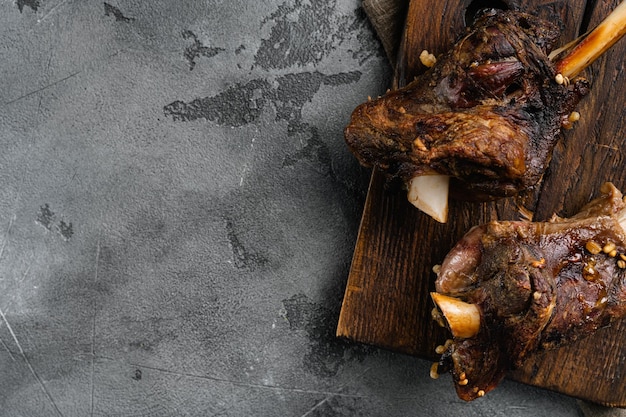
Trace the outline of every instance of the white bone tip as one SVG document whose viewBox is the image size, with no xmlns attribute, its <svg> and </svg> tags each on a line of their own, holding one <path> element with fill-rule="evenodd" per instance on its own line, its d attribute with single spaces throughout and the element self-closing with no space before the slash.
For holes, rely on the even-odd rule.
<svg viewBox="0 0 626 417">
<path fill-rule="evenodd" d="M 453 336 L 460 338 L 469 338 L 474 336 L 480 331 L 481 318 L 480 311 L 476 305 L 464 302 L 459 299 L 434 292 L 431 292 L 431 296 L 435 304 L 441 311 Z"/>
<path fill-rule="evenodd" d="M 449 177 L 444 175 L 421 175 L 412 178 L 408 184 L 408 192 L 407 197 L 410 203 L 429 216 L 441 223 L 446 223 L 448 212 Z"/>
</svg>

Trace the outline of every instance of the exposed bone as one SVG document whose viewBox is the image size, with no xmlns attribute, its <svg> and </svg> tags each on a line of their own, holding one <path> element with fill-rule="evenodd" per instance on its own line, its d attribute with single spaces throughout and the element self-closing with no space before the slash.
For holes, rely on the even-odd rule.
<svg viewBox="0 0 626 417">
<path fill-rule="evenodd" d="M 463 338 L 468 338 L 477 334 L 480 328 L 481 318 L 479 309 L 476 305 L 467 303 L 462 301 L 457 298 L 451 297 L 434 292 L 431 292 L 431 296 L 434 302 L 441 311 L 447 323 L 450 330 L 454 337 Z"/>
<path fill-rule="evenodd" d="M 583 36 L 582 38 L 565 57 L 559 60 L 556 65 L 557 71 L 567 78 L 571 78 L 577 75 L 626 34 L 626 0 L 618 6 L 592 31 L 587 36 Z"/>
<path fill-rule="evenodd" d="M 570 51 L 584 39 L 591 32 L 586 32 L 577 38 L 560 47 L 553 50 L 549 53 L 548 58 L 552 61 L 559 61 L 559 57 L 566 55 L 567 51 Z"/>
<path fill-rule="evenodd" d="M 434 174 L 436 175 L 422 175 L 413 177 L 409 182 L 408 187 L 408 199 L 410 203 L 437 221 L 443 223 L 447 222 L 448 206 L 449 176 Z"/>
</svg>

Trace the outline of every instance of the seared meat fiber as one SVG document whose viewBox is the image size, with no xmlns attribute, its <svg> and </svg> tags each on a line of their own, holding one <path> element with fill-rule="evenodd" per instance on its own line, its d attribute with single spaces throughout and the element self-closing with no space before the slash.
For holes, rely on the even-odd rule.
<svg viewBox="0 0 626 417">
<path fill-rule="evenodd" d="M 449 52 L 439 58 L 433 67 L 405 87 L 360 105 L 354 111 L 345 132 L 345 139 L 350 149 L 364 166 L 379 166 L 392 177 L 398 177 L 406 182 L 416 175 L 433 172 L 451 176 L 460 182 L 456 188 L 463 198 L 484 199 L 512 195 L 538 182 L 547 166 L 561 128 L 569 123 L 568 117 L 579 101 L 588 91 L 588 82 L 578 78 L 568 85 L 555 82 L 556 70 L 548 56 L 560 33 L 555 25 L 522 12 L 493 10 L 483 14 Z"/>
<path fill-rule="evenodd" d="M 549 222 L 506 221 L 489 223 L 471 229 L 455 246 L 446 257 L 438 271 L 434 299 L 440 310 L 434 310 L 434 315 L 456 335 L 444 346 L 438 372 L 452 371 L 459 398 L 470 401 L 496 387 L 507 369 L 519 367 L 528 354 L 539 349 L 554 348 L 588 335 L 626 313 L 626 235 L 622 227 L 626 224 L 626 206 L 619 191 L 609 182 L 602 187 L 603 196 L 591 202 L 576 215 L 568 219 L 554 218 Z M 467 317 L 458 315 L 444 303 L 437 303 L 437 296 L 454 305 L 458 303 L 463 308 L 475 308 L 477 320 L 472 330 L 459 331 Z"/>
</svg>

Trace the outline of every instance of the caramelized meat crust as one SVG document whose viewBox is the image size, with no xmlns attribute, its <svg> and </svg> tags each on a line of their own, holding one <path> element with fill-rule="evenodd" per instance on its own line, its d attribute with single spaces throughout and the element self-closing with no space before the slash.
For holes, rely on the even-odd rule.
<svg viewBox="0 0 626 417">
<path fill-rule="evenodd" d="M 456 384 L 457 392 L 461 399 L 471 400 L 495 387 L 508 369 L 519 367 L 530 353 L 542 349 L 555 348 L 589 335 L 626 314 L 626 238 L 622 225 L 626 216 L 626 206 L 619 191 L 608 182 L 602 189 L 604 195 L 588 204 L 576 215 L 567 219 L 554 218 L 551 222 L 539 223 L 520 221 L 492 222 L 473 228 L 456 245 L 446 257 L 438 272 L 435 292 L 453 297 L 479 307 L 481 318 L 480 330 L 475 336 L 467 338 L 455 338 L 443 355 L 439 367 L 440 372 L 451 370 L 457 382 L 461 375 L 469 381 L 466 385 Z"/>
<path fill-rule="evenodd" d="M 350 149 L 364 166 L 379 166 L 391 177 L 398 177 L 406 182 L 413 176 L 431 172 L 452 176 L 457 183 L 456 192 L 463 198 L 483 200 L 512 195 L 537 183 L 545 170 L 562 127 L 579 101 L 588 91 L 588 82 L 579 78 L 567 86 L 555 83 L 556 70 L 548 55 L 560 33 L 553 24 L 521 12 L 493 10 L 481 16 L 462 38 L 425 73 L 403 88 L 362 104 L 355 109 L 345 132 L 345 140 Z"/>
</svg>

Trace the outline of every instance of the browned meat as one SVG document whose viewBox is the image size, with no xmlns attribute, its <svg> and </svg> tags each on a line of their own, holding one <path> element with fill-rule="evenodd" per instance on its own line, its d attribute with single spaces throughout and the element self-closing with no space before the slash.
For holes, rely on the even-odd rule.
<svg viewBox="0 0 626 417">
<path fill-rule="evenodd" d="M 568 124 L 568 117 L 578 102 L 588 91 L 588 81 L 577 79 L 567 86 L 555 83 L 556 69 L 547 56 L 560 34 L 555 25 L 522 12 L 493 10 L 484 13 L 448 53 L 438 59 L 436 65 L 405 87 L 358 106 L 353 113 L 350 123 L 345 130 L 345 139 L 350 149 L 364 166 L 379 166 L 392 177 L 398 177 L 406 182 L 415 175 L 432 172 L 451 176 L 460 183 L 456 188 L 463 198 L 484 199 L 512 195 L 536 183 L 541 177 L 548 163 L 562 126 Z"/>
<path fill-rule="evenodd" d="M 603 196 L 591 202 L 576 215 L 567 219 L 554 218 L 551 222 L 539 223 L 520 221 L 492 222 L 472 229 L 456 245 L 446 257 L 438 272 L 436 283 L 436 293 L 446 295 L 478 307 L 480 314 L 480 326 L 476 334 L 469 337 L 456 337 L 446 347 L 439 364 L 439 372 L 452 371 L 459 397 L 465 400 L 472 400 L 494 388 L 502 378 L 506 370 L 520 366 L 528 354 L 539 349 L 553 348 L 586 336 L 615 319 L 626 315 L 626 235 L 622 227 L 626 219 L 626 206 L 619 191 L 609 182 L 602 187 Z"/>
</svg>

